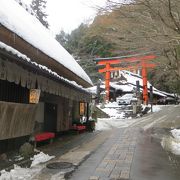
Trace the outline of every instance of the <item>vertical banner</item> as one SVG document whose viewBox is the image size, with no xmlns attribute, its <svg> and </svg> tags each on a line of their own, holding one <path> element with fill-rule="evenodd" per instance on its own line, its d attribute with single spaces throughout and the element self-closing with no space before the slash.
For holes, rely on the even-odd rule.
<svg viewBox="0 0 180 180">
<path fill-rule="evenodd" d="M 30 103 L 35 104 L 39 103 L 40 94 L 40 90 L 38 89 L 30 89 L 29 102 Z"/>
<path fill-rule="evenodd" d="M 79 106 L 80 106 L 79 110 L 80 108 L 80 115 L 84 115 L 85 113 L 85 103 L 84 102 L 80 102 Z"/>
</svg>

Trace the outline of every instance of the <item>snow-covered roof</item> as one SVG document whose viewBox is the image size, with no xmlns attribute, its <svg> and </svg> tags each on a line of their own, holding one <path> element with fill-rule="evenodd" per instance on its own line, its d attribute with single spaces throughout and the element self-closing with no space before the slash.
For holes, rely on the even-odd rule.
<svg viewBox="0 0 180 180">
<path fill-rule="evenodd" d="M 121 90 L 123 92 L 128 93 L 133 92 L 134 88 L 136 88 L 136 81 L 139 81 L 140 87 L 141 85 L 140 89 L 141 93 L 143 91 L 142 86 L 143 88 L 143 83 L 142 76 L 136 74 L 129 71 L 127 71 L 123 70 L 125 71 L 120 71 L 122 77 L 123 75 L 123 80 L 119 80 L 112 82 L 110 82 L 110 87 L 111 87 L 117 90 Z M 165 97 L 169 96 L 174 97 L 173 94 L 165 93 L 167 92 L 160 91 L 154 87 L 153 88 L 153 94 L 159 95 L 160 96 Z M 93 87 L 88 89 L 90 92 L 95 93 L 96 91 L 96 86 Z M 102 85 L 100 87 L 103 89 L 105 89 L 105 82 L 102 82 Z M 148 82 L 147 81 L 148 89 L 152 86 L 149 82 Z M 127 79 L 125 81 L 124 79 L 124 78 Z"/>
<path fill-rule="evenodd" d="M 114 82 L 111 82 L 110 85 L 112 87 L 116 89 L 116 90 L 120 90 L 124 92 L 132 92 L 133 90 L 133 88 L 134 86 L 130 84 L 122 84 L 120 85 Z"/>
<path fill-rule="evenodd" d="M 84 80 L 90 84 L 92 84 L 92 82 L 89 77 L 85 72 L 70 54 L 58 43 L 50 33 L 48 29 L 47 29 L 40 23 L 38 19 L 37 19 L 26 11 L 23 7 L 19 5 L 16 1 L 12 0 L 1 0 L 0 5 L 0 23 L 7 28 L 22 38 L 30 44 L 58 62 L 71 71 Z"/>
<path fill-rule="evenodd" d="M 35 66 L 36 67 L 37 67 L 42 70 L 47 72 L 51 75 L 52 75 L 57 78 L 68 83 L 69 84 L 77 88 L 87 92 L 89 93 L 89 91 L 88 91 L 80 85 L 78 85 L 75 81 L 71 81 L 61 76 L 60 76 L 55 72 L 45 66 L 42 65 L 32 61 L 30 58 L 23 54 L 18 51 L 12 47 L 11 47 L 0 41 L 0 49 L 4 49 L 8 52 L 9 52 L 18 57 L 19 57 L 19 60 L 23 60 Z"/>
</svg>

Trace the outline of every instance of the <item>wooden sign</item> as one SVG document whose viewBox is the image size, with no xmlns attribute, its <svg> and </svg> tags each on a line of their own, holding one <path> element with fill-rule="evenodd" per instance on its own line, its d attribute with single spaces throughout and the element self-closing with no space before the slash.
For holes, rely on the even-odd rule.
<svg viewBox="0 0 180 180">
<path fill-rule="evenodd" d="M 39 103 L 40 94 L 40 90 L 38 89 L 30 89 L 29 103 L 35 104 Z"/>
<path fill-rule="evenodd" d="M 85 103 L 84 102 L 80 102 L 80 115 L 84 115 L 85 113 Z"/>
</svg>

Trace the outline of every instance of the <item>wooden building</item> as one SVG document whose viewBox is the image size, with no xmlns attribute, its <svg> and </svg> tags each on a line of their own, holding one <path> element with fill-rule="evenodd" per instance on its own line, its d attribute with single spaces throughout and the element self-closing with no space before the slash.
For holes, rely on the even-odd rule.
<svg viewBox="0 0 180 180">
<path fill-rule="evenodd" d="M 79 105 L 83 102 L 87 106 L 91 99 L 91 95 L 84 89 L 92 85 L 91 81 L 87 75 L 67 52 L 60 47 L 63 53 L 61 62 L 49 53 L 36 46 L 36 44 L 26 38 L 27 32 L 17 31 L 19 25 L 10 18 L 8 13 L 11 11 L 9 3 L 16 9 L 16 13 L 20 12 L 23 19 L 27 17 L 27 23 L 36 28 L 36 26 L 43 26 L 33 16 L 29 14 L 20 6 L 15 2 L 9 1 L 5 2 L 0 8 L 0 14 L 4 16 L 0 20 L 0 152 L 4 152 L 13 148 L 16 148 L 24 142 L 29 139 L 29 136 L 39 132 L 48 131 L 58 133 L 69 130 L 72 124 L 72 121 L 80 118 L 79 110 Z M 67 67 L 66 64 L 61 63 L 69 60 L 70 57 L 72 65 L 79 68 L 80 74 L 77 71 Z M 55 47 L 58 47 L 57 42 L 49 36 L 51 44 L 49 46 L 49 48 L 53 48 L 53 43 L 55 43 Z M 34 31 L 34 39 L 41 40 L 40 35 L 42 33 Z M 44 34 L 46 30 L 41 27 Z M 84 115 L 89 116 L 85 110 Z M 6 7 L 6 11 L 2 10 Z M 52 50 L 56 53 L 56 49 Z M 7 18 L 9 22 L 7 24 Z M 30 20 L 32 19 L 33 23 Z"/>
</svg>

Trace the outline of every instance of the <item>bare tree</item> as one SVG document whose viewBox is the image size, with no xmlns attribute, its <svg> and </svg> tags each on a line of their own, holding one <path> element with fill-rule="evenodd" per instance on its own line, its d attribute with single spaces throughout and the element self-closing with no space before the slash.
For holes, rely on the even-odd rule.
<svg viewBox="0 0 180 180">
<path fill-rule="evenodd" d="M 164 57 L 161 63 L 164 63 L 164 67 L 169 67 L 172 71 L 172 73 L 176 73 L 178 78 L 180 78 L 180 27 L 180 0 L 146 0 L 124 1 L 119 1 L 107 0 L 107 6 L 104 8 L 100 8 L 100 13 L 101 17 L 99 21 L 97 17 L 95 20 L 96 22 L 95 24 L 99 26 L 100 31 L 106 36 L 106 38 L 116 43 L 120 50 L 125 50 L 130 49 L 147 51 L 156 50 L 158 54 Z"/>
<path fill-rule="evenodd" d="M 157 87 L 162 87 L 162 89 L 167 90 L 171 92 L 180 92 L 180 88 L 178 88 L 180 81 L 180 12 L 180 0 L 118 0 L 107 0 L 106 7 L 99 8 L 99 12 L 94 21 L 89 27 L 88 36 L 94 36 L 97 34 L 105 38 L 108 42 L 112 43 L 115 48 L 117 55 L 124 54 L 130 54 L 149 52 L 154 52 L 158 54 L 157 62 L 158 64 L 157 68 L 150 72 L 153 77 Z"/>
</svg>

